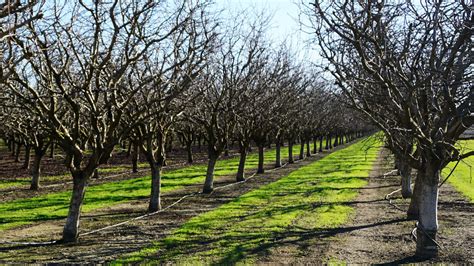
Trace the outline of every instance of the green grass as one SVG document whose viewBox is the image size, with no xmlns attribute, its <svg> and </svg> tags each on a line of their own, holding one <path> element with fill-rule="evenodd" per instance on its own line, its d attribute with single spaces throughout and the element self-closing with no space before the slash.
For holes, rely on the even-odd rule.
<svg viewBox="0 0 474 266">
<path fill-rule="evenodd" d="M 358 195 L 358 189 L 367 184 L 366 180 L 377 156 L 380 145 L 373 137 L 368 140 L 359 142 L 345 149 L 335 152 L 320 160 L 296 170 L 279 180 L 243 195 L 231 202 L 211 211 L 191 219 L 162 241 L 157 242 L 152 246 L 132 254 L 117 263 L 129 263 L 142 262 L 151 263 L 194 264 L 198 262 L 205 264 L 219 264 L 254 263 L 256 258 L 285 243 L 300 243 L 326 229 L 334 228 L 346 223 L 353 210 L 349 202 Z"/>
<path fill-rule="evenodd" d="M 474 155 L 465 159 L 458 164 L 453 174 L 449 177 L 448 181 L 453 187 L 464 195 L 472 202 L 474 202 L 474 168 Z M 474 140 L 464 140 L 458 142 L 457 147 L 461 149 L 461 154 L 474 150 Z M 451 171 L 451 170 L 456 164 L 456 162 L 451 162 L 442 172 L 442 176 L 447 176 Z"/>
<path fill-rule="evenodd" d="M 38 221 L 66 218 L 71 191 L 64 192 L 52 193 L 42 196 L 5 202 L 0 204 L 0 231 L 10 228 Z M 86 213 L 101 208 L 124 202 L 148 197 L 150 193 L 150 176 L 146 176 L 138 178 L 102 184 L 88 187 L 86 193 L 84 204 L 82 210 Z M 189 185 L 204 182 L 207 165 L 194 165 L 163 173 L 162 191 L 167 192 L 179 189 Z M 218 161 L 215 172 L 216 178 L 222 176 L 236 173 L 239 161 L 239 157 L 230 159 Z M 254 153 L 248 156 L 246 167 L 248 169 L 256 168 L 258 161 L 258 155 Z M 271 163 L 275 160 L 274 150 L 270 150 L 265 153 L 266 162 Z M 282 149 L 282 156 L 286 157 L 288 150 L 287 146 Z M 300 147 L 295 145 L 294 149 L 295 151 Z"/>
</svg>

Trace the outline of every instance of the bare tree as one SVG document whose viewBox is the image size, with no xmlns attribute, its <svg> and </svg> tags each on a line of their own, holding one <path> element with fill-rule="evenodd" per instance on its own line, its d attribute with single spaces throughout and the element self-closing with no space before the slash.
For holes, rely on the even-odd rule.
<svg viewBox="0 0 474 266">
<path fill-rule="evenodd" d="M 473 103 L 472 84 L 472 65 L 474 59 L 472 45 L 472 30 L 474 18 L 472 1 L 441 2 L 422 2 L 416 5 L 410 1 L 389 3 L 385 1 L 313 1 L 307 8 L 322 56 L 330 63 L 327 69 L 334 77 L 339 87 L 350 99 L 353 107 L 359 110 L 384 132 L 393 146 L 397 147 L 398 155 L 412 167 L 418 170 L 417 178 L 420 183 L 419 189 L 414 191 L 418 206 L 417 247 L 416 254 L 420 256 L 436 256 L 438 249 L 435 241 L 438 228 L 437 210 L 438 196 L 438 187 L 441 171 L 450 161 L 464 158 L 474 153 L 461 154 L 454 144 L 461 133 L 473 123 L 474 119 L 470 109 Z M 412 145 L 404 140 L 413 141 Z M 413 145 L 417 148 L 412 151 Z"/>
<path fill-rule="evenodd" d="M 8 89 L 26 104 L 27 108 L 31 108 L 48 129 L 51 135 L 66 153 L 66 164 L 72 174 L 74 183 L 68 216 L 63 233 L 63 242 L 76 241 L 78 234 L 80 211 L 88 181 L 99 165 L 107 161 L 116 144 L 133 129 L 138 120 L 124 127 L 121 123 L 125 110 L 137 93 L 140 87 L 129 87 L 125 78 L 133 74 L 133 66 L 140 62 L 151 47 L 167 39 L 180 28 L 181 23 L 174 23 L 187 13 L 185 5 L 178 6 L 176 11 L 164 12 L 159 3 L 150 2 L 142 3 L 134 2 L 126 3 L 116 0 L 107 3 L 103 2 L 88 3 L 81 1 L 74 3 L 55 3 L 48 7 L 51 12 L 46 19 L 29 24 L 25 31 L 12 38 L 11 46 L 21 60 L 18 64 L 8 66 L 12 76 L 7 84 Z M 89 157 L 84 154 L 87 144 L 93 153 Z M 158 12 L 164 16 L 158 17 Z"/>
</svg>

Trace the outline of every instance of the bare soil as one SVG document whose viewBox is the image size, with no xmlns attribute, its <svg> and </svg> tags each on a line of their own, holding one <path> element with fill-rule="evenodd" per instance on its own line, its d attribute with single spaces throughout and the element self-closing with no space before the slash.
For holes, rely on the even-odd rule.
<svg viewBox="0 0 474 266">
<path fill-rule="evenodd" d="M 128 253 L 136 251 L 148 246 L 153 242 L 164 238 L 171 232 L 193 217 L 216 208 L 221 205 L 228 202 L 245 193 L 266 184 L 273 182 L 299 168 L 323 157 L 330 152 L 323 152 L 292 164 L 288 164 L 281 168 L 273 170 L 267 169 L 266 174 L 256 175 L 245 182 L 215 190 L 211 195 L 199 194 L 189 197 L 166 211 L 113 228 L 88 235 L 82 236 L 78 242 L 73 244 L 50 244 L 32 243 L 61 238 L 61 231 L 64 219 L 47 222 L 43 222 L 4 231 L 1 237 L 3 241 L 30 242 L 29 244 L 6 244 L 0 245 L 0 262 L 31 263 L 101 263 L 113 260 Z M 81 231 L 86 232 L 125 221 L 144 214 L 147 207 L 147 199 L 124 203 L 99 210 L 81 217 Z M 168 206 L 182 197 L 201 190 L 201 183 L 163 195 L 163 206 Z M 217 188 L 235 183 L 235 176 L 228 176 L 218 180 L 215 184 Z M 339 150 L 347 145 L 342 145 L 331 151 Z"/>
</svg>

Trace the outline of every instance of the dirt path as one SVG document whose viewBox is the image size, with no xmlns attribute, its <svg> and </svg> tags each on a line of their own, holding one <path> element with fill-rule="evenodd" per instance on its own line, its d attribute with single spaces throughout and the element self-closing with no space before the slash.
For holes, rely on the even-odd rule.
<svg viewBox="0 0 474 266">
<path fill-rule="evenodd" d="M 191 218 L 205 212 L 216 208 L 222 204 L 226 203 L 247 192 L 266 184 L 273 182 L 299 168 L 319 159 L 330 153 L 325 152 L 273 171 L 268 171 L 264 174 L 256 176 L 243 183 L 218 190 L 209 195 L 200 195 L 188 198 L 171 209 L 157 215 L 135 221 L 113 229 L 82 237 L 78 243 L 66 245 L 61 244 L 40 246 L 16 245 L 0 246 L 0 262 L 32 263 L 37 262 L 64 263 L 98 263 L 112 260 L 124 254 L 139 250 L 162 238 Z M 147 206 L 147 200 L 143 199 L 118 205 L 88 214 L 81 218 L 81 231 L 85 232 L 132 218 L 141 215 Z M 51 221 L 2 232 L 2 239 L 10 241 L 42 241 L 60 238 L 61 227 L 64 220 Z M 167 206 L 183 196 L 201 190 L 201 184 L 187 187 L 182 190 L 169 193 L 163 196 L 163 206 Z M 219 180 L 216 186 L 223 186 L 234 182 L 234 176 L 229 176 Z M 336 151 L 347 146 L 343 144 L 330 152 Z"/>
<path fill-rule="evenodd" d="M 355 217 L 330 244 L 325 255 L 329 261 L 341 261 L 349 263 L 378 264 L 394 264 L 418 262 L 413 256 L 415 248 L 415 244 L 411 236 L 411 230 L 415 227 L 415 222 L 405 220 L 405 213 L 388 204 L 383 198 L 387 194 L 399 187 L 400 178 L 394 175 L 383 177 L 383 174 L 391 170 L 391 165 L 387 159 L 387 151 L 385 150 L 372 174 L 368 185 L 362 190 L 354 206 L 356 210 Z M 470 203 L 450 186 L 445 184 L 440 190 L 439 217 L 440 228 L 438 240 L 442 246 L 439 257 L 427 262 L 466 263 L 474 263 L 474 221 L 473 216 L 474 204 Z M 409 201 L 398 198 L 394 203 L 405 211 L 408 207 Z"/>
</svg>

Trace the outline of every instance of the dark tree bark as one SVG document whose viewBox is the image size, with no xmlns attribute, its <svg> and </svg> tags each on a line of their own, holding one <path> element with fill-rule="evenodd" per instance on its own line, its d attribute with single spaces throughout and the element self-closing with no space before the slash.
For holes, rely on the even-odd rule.
<svg viewBox="0 0 474 266">
<path fill-rule="evenodd" d="M 399 164 L 398 167 L 401 178 L 401 189 L 402 197 L 405 198 L 409 198 L 412 196 L 411 181 L 411 172 L 412 168 L 403 160 L 399 160 Z"/>
<path fill-rule="evenodd" d="M 275 168 L 281 167 L 282 166 L 281 159 L 281 141 L 280 139 L 276 139 L 276 151 L 275 149 L 276 154 L 275 161 Z"/>
<path fill-rule="evenodd" d="M 259 143 L 257 144 L 258 148 L 258 165 L 257 174 L 263 174 L 264 172 L 264 143 Z"/>
<path fill-rule="evenodd" d="M 187 161 L 189 164 L 193 163 L 193 159 L 192 144 L 192 140 L 191 142 L 187 142 L 186 148 L 187 152 Z"/>
<path fill-rule="evenodd" d="M 138 141 L 130 141 L 129 146 L 130 147 L 132 147 L 133 146 L 131 155 L 132 157 L 132 171 L 133 173 L 137 173 L 138 171 L 139 151 L 139 145 Z"/>
<path fill-rule="evenodd" d="M 127 145 L 127 147 L 126 156 L 129 157 L 132 155 L 132 150 L 134 143 L 133 145 L 133 141 L 130 140 Z"/>
<path fill-rule="evenodd" d="M 313 137 L 313 152 L 315 155 L 318 151 L 317 147 L 318 137 Z"/>
<path fill-rule="evenodd" d="M 240 157 L 238 169 L 236 177 L 236 181 L 238 182 L 246 180 L 245 179 L 245 166 L 247 154 L 248 146 L 250 145 L 243 143 L 239 143 L 239 147 Z"/>
<path fill-rule="evenodd" d="M 311 149 L 310 140 L 309 137 L 306 141 L 306 155 L 307 157 L 311 157 Z"/>
<path fill-rule="evenodd" d="M 24 162 L 22 166 L 22 169 L 29 169 L 30 167 L 30 161 L 31 149 L 31 145 L 27 144 L 26 143 L 25 147 Z"/>
<path fill-rule="evenodd" d="M 305 142 L 303 138 L 302 137 L 300 143 L 301 141 L 301 143 L 299 155 L 299 159 L 301 160 L 305 158 L 305 154 L 304 151 L 305 153 L 304 147 L 305 149 Z"/>
<path fill-rule="evenodd" d="M 50 146 L 50 151 L 49 158 L 53 159 L 54 157 L 55 150 L 55 146 L 54 141 Z"/>
<path fill-rule="evenodd" d="M 409 207 L 407 213 L 407 218 L 413 220 L 417 220 L 419 217 L 419 200 L 421 192 L 421 189 L 423 185 L 422 182 L 422 178 L 423 173 L 422 171 L 418 171 L 417 173 L 417 177 L 416 177 L 413 191 Z"/>
<path fill-rule="evenodd" d="M 15 159 L 14 162 L 18 162 L 20 161 L 19 158 L 21 151 L 21 147 L 22 145 L 18 143 L 16 143 L 15 155 Z"/>
<path fill-rule="evenodd" d="M 292 164 L 294 163 L 293 148 L 293 140 L 289 139 L 288 142 L 288 163 Z"/>
<path fill-rule="evenodd" d="M 31 170 L 32 178 L 30 186 L 30 190 L 38 190 L 40 186 L 41 163 L 41 161 L 46 152 L 46 149 L 39 149 L 35 148 L 34 151 L 35 155 L 34 157 L 33 166 Z"/>
</svg>

